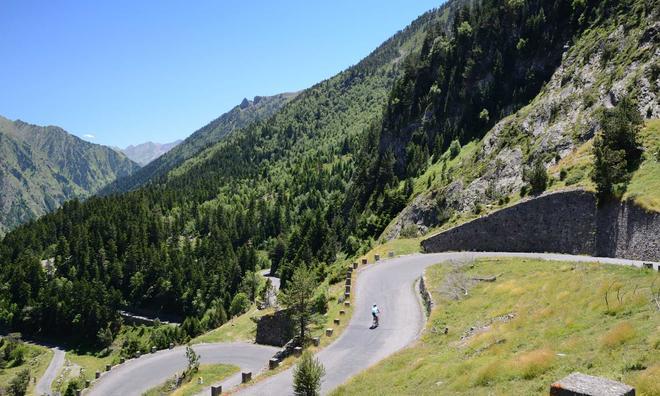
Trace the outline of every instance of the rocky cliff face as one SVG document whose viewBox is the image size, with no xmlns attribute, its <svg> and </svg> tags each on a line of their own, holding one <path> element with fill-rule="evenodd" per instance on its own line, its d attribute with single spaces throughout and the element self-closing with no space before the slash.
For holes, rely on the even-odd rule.
<svg viewBox="0 0 660 396">
<path fill-rule="evenodd" d="M 438 183 L 414 199 L 387 228 L 382 237 L 388 239 L 397 238 L 404 228 L 414 227 L 422 233 L 446 220 L 449 213 L 479 212 L 479 206 L 492 204 L 502 199 L 516 195 L 524 185 L 523 172 L 533 158 L 541 158 L 547 168 L 554 166 L 592 138 L 599 127 L 596 115 L 599 109 L 613 107 L 622 97 L 629 95 L 636 99 L 640 113 L 646 119 L 660 118 L 660 24 L 656 10 L 632 30 L 621 24 L 587 31 L 571 45 L 566 46 L 560 66 L 535 99 L 527 106 L 497 123 L 478 144 L 474 154 L 460 164 L 461 169 L 450 174 L 448 183 Z"/>
</svg>

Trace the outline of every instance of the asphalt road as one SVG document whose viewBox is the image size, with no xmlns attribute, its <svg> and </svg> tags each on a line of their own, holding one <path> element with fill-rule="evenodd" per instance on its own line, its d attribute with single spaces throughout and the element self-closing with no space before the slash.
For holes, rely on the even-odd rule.
<svg viewBox="0 0 660 396">
<path fill-rule="evenodd" d="M 326 368 L 326 375 L 322 384 L 322 393 L 326 394 L 356 374 L 401 349 L 418 337 L 424 325 L 424 318 L 418 298 L 413 286 L 415 281 L 429 265 L 453 259 L 466 259 L 480 257 L 513 256 L 554 260 L 600 262 L 612 264 L 641 266 L 641 262 L 636 261 L 553 254 L 498 253 L 445 253 L 405 256 L 368 265 L 360 271 L 357 285 L 355 310 L 351 322 L 339 339 L 316 355 Z M 238 394 L 243 395 L 293 395 L 292 382 L 292 370 L 290 369 L 256 384 Z M 381 311 L 380 326 L 374 330 L 370 330 L 371 320 L 370 308 L 373 303 L 377 303 Z"/>
<path fill-rule="evenodd" d="M 383 261 L 375 265 L 371 264 L 360 269 L 356 289 L 356 301 L 354 314 L 347 328 L 337 340 L 317 354 L 327 371 L 322 386 L 322 393 L 326 394 L 356 374 L 401 349 L 417 338 L 425 323 L 418 296 L 413 286 L 427 266 L 453 259 L 467 259 L 481 257 L 521 257 L 571 261 L 600 262 L 611 264 L 642 266 L 641 262 L 637 261 L 554 254 L 498 253 L 438 253 L 410 255 Z M 127 362 L 104 375 L 87 394 L 98 395 L 138 395 L 164 381 L 186 367 L 185 348 L 179 347 L 172 350 L 167 350 Z M 264 368 L 277 348 L 244 343 L 226 344 L 201 344 L 194 347 L 202 356 L 202 363 L 230 363 L 255 373 Z M 240 395 L 292 395 L 292 370 L 289 369 L 241 391 Z M 374 330 L 370 330 L 371 321 L 370 306 L 377 302 L 381 311 L 380 326 Z M 222 384 L 225 391 L 240 382 L 240 374 L 229 379 Z"/>
<path fill-rule="evenodd" d="M 121 365 L 115 367 L 109 372 L 104 373 L 99 381 L 97 381 L 86 395 L 111 395 L 124 396 L 139 395 L 173 377 L 176 372 L 180 373 L 187 367 L 187 360 L 185 354 L 185 347 L 181 346 L 170 350 L 164 350 L 136 359 L 130 360 Z M 224 363 L 237 365 L 243 370 L 256 373 L 266 367 L 269 360 L 279 348 L 274 347 L 243 343 L 225 343 L 223 344 L 197 344 L 192 347 L 200 356 L 200 364 L 217 363 Z M 241 383 L 240 372 L 224 382 L 225 390 Z"/>
<path fill-rule="evenodd" d="M 54 381 L 64 365 L 65 357 L 65 352 L 57 347 L 50 348 L 53 352 L 53 356 L 49 365 L 44 373 L 37 383 L 35 391 L 38 396 L 45 395 L 51 395 L 51 386 L 53 381 Z"/>
</svg>

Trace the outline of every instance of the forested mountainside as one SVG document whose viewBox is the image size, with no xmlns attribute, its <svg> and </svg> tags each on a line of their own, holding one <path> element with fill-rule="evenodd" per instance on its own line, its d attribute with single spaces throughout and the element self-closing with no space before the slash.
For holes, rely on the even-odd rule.
<svg viewBox="0 0 660 396">
<path fill-rule="evenodd" d="M 334 212 L 330 209 L 343 199 L 351 169 L 351 153 L 354 142 L 368 124 L 379 117 L 393 82 L 399 73 L 399 63 L 412 51 L 419 50 L 425 29 L 431 21 L 447 17 L 449 6 L 427 13 L 387 41 L 357 65 L 301 93 L 270 119 L 232 133 L 197 157 L 191 158 L 169 175 L 128 193 L 68 202 L 61 209 L 7 235 L 0 246 L 1 281 L 7 287 L 0 289 L 0 326 L 34 334 L 54 336 L 78 335 L 81 341 L 95 342 L 98 334 L 116 333 L 119 320 L 117 308 L 138 308 L 185 316 L 183 328 L 190 336 L 223 322 L 232 299 L 240 289 L 254 295 L 252 271 L 266 259 L 289 269 L 303 260 L 318 269 L 321 277 L 340 249 L 339 239 L 342 235 L 341 211 Z M 52 258 L 52 265 L 39 261 Z"/>
<path fill-rule="evenodd" d="M 59 207 L 64 201 L 75 198 L 86 198 L 108 183 L 119 177 L 127 176 L 140 167 L 111 148 L 86 142 L 55 126 L 43 127 L 29 124 L 19 120 L 14 122 L 0 116 L 0 235 L 18 225 L 34 219 Z"/>
<path fill-rule="evenodd" d="M 196 131 L 182 142 L 174 147 L 169 151 L 148 164 L 128 177 L 118 180 L 103 189 L 102 194 L 130 191 L 148 182 L 158 180 L 170 171 L 197 154 L 216 143 L 233 131 L 241 129 L 257 121 L 266 119 L 271 116 L 297 95 L 297 93 L 285 93 L 271 96 L 257 96 L 252 100 L 244 99 L 241 103 L 200 129 Z"/>
<path fill-rule="evenodd" d="M 624 114 L 630 110 L 646 120 L 660 119 L 660 27 L 658 1 L 650 1 L 556 2 L 552 8 L 541 7 L 545 2 L 525 1 L 522 20 L 516 21 L 503 5 L 494 15 L 471 13 L 470 19 L 490 22 L 469 22 L 456 29 L 474 37 L 493 34 L 490 24 L 503 24 L 513 35 L 487 38 L 495 45 L 475 47 L 458 57 L 466 62 L 454 69 L 447 60 L 447 39 L 434 33 L 433 43 L 414 60 L 415 64 L 392 92 L 382 129 L 373 137 L 381 143 L 372 149 L 373 167 L 383 162 L 394 164 L 384 177 L 366 181 L 379 186 L 394 179 L 414 178 L 415 196 L 383 234 L 388 239 L 404 234 L 414 236 L 432 229 L 502 207 L 532 191 L 534 174 L 549 174 L 540 189 L 576 188 L 598 189 L 589 177 L 594 173 L 592 150 L 595 135 L 606 127 L 613 116 L 639 125 L 638 117 Z M 650 126 L 631 146 L 644 147 L 643 163 L 657 161 L 658 146 Z M 626 192 L 628 177 L 623 177 L 616 193 L 625 200 L 645 190 L 636 185 L 655 180 L 652 176 L 641 179 L 634 175 L 632 187 Z M 634 172 L 640 161 L 628 158 L 628 170 Z M 464 75 L 463 86 L 452 80 L 461 69 Z M 647 210 L 659 210 L 660 206 L 645 204 Z M 615 169 L 603 169 L 604 173 L 615 174 Z M 501 64 L 509 71 L 502 75 Z M 444 151 L 454 141 L 453 150 Z M 570 31 L 584 32 L 571 36 Z M 611 152 L 606 157 L 618 156 Z"/>
<path fill-rule="evenodd" d="M 177 140 L 173 142 L 164 144 L 152 142 L 147 142 L 135 145 L 129 145 L 128 147 L 119 150 L 128 157 L 128 158 L 142 166 L 144 166 L 166 153 L 181 143 L 183 140 Z"/>
<path fill-rule="evenodd" d="M 485 0 L 479 2 L 455 1 L 426 14 L 379 47 L 359 64 L 303 92 L 271 117 L 237 131 L 182 164 L 157 182 L 125 194 L 68 203 L 60 210 L 7 235 L 0 247 L 4 289 L 0 291 L 0 319 L 4 326 L 28 332 L 66 335 L 74 331 L 93 341 L 100 330 L 116 331 L 118 307 L 138 307 L 188 316 L 182 328 L 191 336 L 220 322 L 238 290 L 254 296 L 253 270 L 267 260 L 287 284 L 295 267 L 310 266 L 319 278 L 340 276 L 330 265 L 338 258 L 365 250 L 414 196 L 417 178 L 445 157 L 461 151 L 460 142 L 475 145 L 499 121 L 546 94 L 543 88 L 562 64 L 563 55 L 572 44 L 598 31 L 611 31 L 624 21 L 629 30 L 644 30 L 652 19 L 653 1 Z M 43 271 L 40 259 L 54 258 L 54 264 Z M 507 152 L 503 144 L 492 149 L 493 155 Z"/>
</svg>

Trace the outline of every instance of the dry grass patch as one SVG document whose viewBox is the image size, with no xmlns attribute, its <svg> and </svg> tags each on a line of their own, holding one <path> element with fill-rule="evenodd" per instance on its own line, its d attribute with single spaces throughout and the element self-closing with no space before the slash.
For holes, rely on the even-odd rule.
<svg viewBox="0 0 660 396">
<path fill-rule="evenodd" d="M 549 349 L 543 348 L 519 354 L 511 363 L 511 367 L 521 378 L 529 380 L 534 378 L 550 369 L 556 358 L 555 353 Z"/>
<path fill-rule="evenodd" d="M 635 334 L 635 329 L 630 323 L 626 321 L 618 324 L 605 334 L 603 336 L 601 339 L 601 343 L 604 348 L 613 348 L 617 347 L 634 338 Z"/>
<path fill-rule="evenodd" d="M 437 304 L 420 341 L 355 377 L 335 391 L 335 395 L 381 394 L 386 395 L 508 395 L 514 388 L 517 394 L 546 394 L 551 383 L 575 371 L 622 381 L 638 388 L 638 394 L 658 394 L 655 387 L 660 359 L 660 312 L 651 300 L 653 283 L 660 284 L 660 273 L 636 268 L 523 259 L 503 259 L 482 259 L 467 267 L 467 275 L 502 274 L 494 283 L 477 283 L 468 290 L 468 294 L 457 300 L 443 293 L 444 278 L 453 270 L 448 265 L 438 265 L 427 269 L 429 287 Z M 506 322 L 496 319 L 510 313 L 516 315 Z M 446 335 L 436 329 L 450 329 Z"/>
</svg>

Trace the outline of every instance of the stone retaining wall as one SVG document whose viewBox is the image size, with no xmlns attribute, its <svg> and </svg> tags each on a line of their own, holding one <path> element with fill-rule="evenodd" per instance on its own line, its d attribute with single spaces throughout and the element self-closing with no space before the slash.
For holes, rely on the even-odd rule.
<svg viewBox="0 0 660 396">
<path fill-rule="evenodd" d="M 294 331 L 293 324 L 286 310 L 281 310 L 275 312 L 272 314 L 262 316 L 257 322 L 256 337 L 255 341 L 257 344 L 261 344 L 277 346 L 284 346 L 293 336 Z"/>
<path fill-rule="evenodd" d="M 458 226 L 430 237 L 422 242 L 425 252 L 460 251 L 548 252 L 625 258 L 643 260 L 657 260 L 660 256 L 660 214 L 647 212 L 632 203 L 627 202 L 611 201 L 598 207 L 595 194 L 580 190 L 574 190 L 546 194 L 520 203 Z"/>
<path fill-rule="evenodd" d="M 434 304 L 432 296 L 430 292 L 427 287 L 427 281 L 424 273 L 419 280 L 419 286 L 420 292 L 424 307 L 427 317 L 429 316 L 432 310 Z"/>
</svg>

